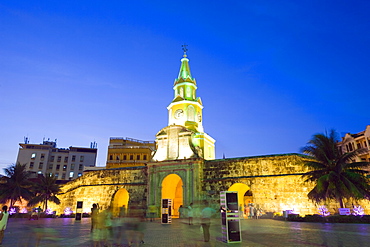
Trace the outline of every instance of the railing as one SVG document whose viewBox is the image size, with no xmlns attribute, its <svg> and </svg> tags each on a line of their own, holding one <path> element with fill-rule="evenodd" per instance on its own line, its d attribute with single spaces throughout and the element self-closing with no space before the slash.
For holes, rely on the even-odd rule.
<svg viewBox="0 0 370 247">
<path fill-rule="evenodd" d="M 119 140 L 126 140 L 135 142 L 140 143 L 148 143 L 153 144 L 156 142 L 152 141 L 144 141 L 136 139 L 125 137 L 127 138 L 119 137 L 111 137 L 110 140 L 118 139 Z"/>
</svg>

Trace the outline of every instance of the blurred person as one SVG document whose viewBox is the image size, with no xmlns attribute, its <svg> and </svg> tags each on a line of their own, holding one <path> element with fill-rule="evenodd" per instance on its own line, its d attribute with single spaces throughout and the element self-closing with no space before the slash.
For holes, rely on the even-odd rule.
<svg viewBox="0 0 370 247">
<path fill-rule="evenodd" d="M 210 234 L 209 230 L 211 222 L 211 218 L 216 212 L 213 208 L 209 207 L 209 205 L 208 201 L 204 201 L 204 208 L 201 212 L 201 225 L 203 229 L 204 240 L 205 242 L 209 242 L 210 240 Z"/>
<path fill-rule="evenodd" d="M 180 219 L 184 217 L 184 209 L 183 205 L 180 205 L 179 210 L 178 208 L 179 216 Z"/>
<path fill-rule="evenodd" d="M 155 217 L 157 212 L 157 209 L 156 205 L 150 205 L 148 211 L 149 209 L 149 217 L 151 222 L 155 221 Z"/>
<path fill-rule="evenodd" d="M 127 238 L 129 246 L 139 246 L 139 244 L 144 244 L 144 222 L 145 220 L 143 216 L 143 211 L 145 211 L 143 207 L 137 202 L 132 202 L 130 206 L 129 207 L 128 216 L 126 226 L 127 234 Z"/>
<path fill-rule="evenodd" d="M 106 240 L 109 244 L 110 243 L 113 241 L 113 221 L 112 206 L 111 204 L 104 212 L 105 218 L 104 222 L 106 231 Z"/>
<path fill-rule="evenodd" d="M 122 243 L 124 238 L 125 220 L 126 214 L 126 208 L 124 204 L 120 209 L 119 213 L 118 218 L 116 221 L 116 228 L 117 236 L 115 239 L 115 244 L 119 246 L 121 246 Z"/>
<path fill-rule="evenodd" d="M 252 219 L 254 218 L 254 208 L 252 203 L 250 203 L 249 208 L 249 218 Z"/>
<path fill-rule="evenodd" d="M 2 208 L 2 211 L 0 215 L 0 243 L 1 245 L 4 237 L 4 232 L 7 226 L 8 220 L 9 215 L 8 208 L 5 204 Z"/>
<path fill-rule="evenodd" d="M 106 220 L 106 216 L 105 211 L 99 213 L 97 218 L 94 230 L 93 229 L 92 234 L 93 246 L 95 247 L 99 247 L 108 246 L 107 243 L 107 237 Z"/>
<path fill-rule="evenodd" d="M 188 213 L 189 225 L 192 225 L 193 223 L 194 212 L 192 211 L 194 211 L 193 207 L 193 203 L 189 203 L 191 204 L 188 206 Z"/>
<path fill-rule="evenodd" d="M 97 204 L 94 203 L 92 206 L 91 211 L 91 232 L 96 228 L 97 220 L 98 215 L 99 211 Z"/>
</svg>

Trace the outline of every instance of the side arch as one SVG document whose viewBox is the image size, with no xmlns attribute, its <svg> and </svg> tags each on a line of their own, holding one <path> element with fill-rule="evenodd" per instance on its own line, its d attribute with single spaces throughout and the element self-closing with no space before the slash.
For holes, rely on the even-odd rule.
<svg viewBox="0 0 370 247">
<path fill-rule="evenodd" d="M 125 213 L 127 211 L 129 199 L 129 192 L 124 188 L 120 188 L 122 189 L 117 190 L 113 197 L 112 204 L 113 209 L 112 210 L 113 216 L 117 217 L 121 211 Z"/>
<path fill-rule="evenodd" d="M 236 183 L 229 187 L 228 191 L 237 191 L 238 193 L 238 200 L 239 210 L 243 212 L 245 215 L 245 209 L 248 205 L 249 203 L 253 203 L 253 199 L 252 195 L 253 195 L 251 191 L 249 186 L 243 183 Z"/>
</svg>

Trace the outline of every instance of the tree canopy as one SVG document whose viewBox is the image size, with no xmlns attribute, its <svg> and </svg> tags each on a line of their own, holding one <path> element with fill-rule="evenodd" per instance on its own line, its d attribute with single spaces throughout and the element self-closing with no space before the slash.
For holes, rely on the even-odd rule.
<svg viewBox="0 0 370 247">
<path fill-rule="evenodd" d="M 48 201 L 55 202 L 53 203 L 60 204 L 60 200 L 56 197 L 57 193 L 61 190 L 58 184 L 56 184 L 56 177 L 55 177 L 51 175 L 46 175 L 48 176 L 41 175 L 35 182 L 33 185 L 32 190 L 35 194 L 33 198 L 29 201 L 28 205 L 31 206 L 35 205 L 40 202 L 43 203 L 44 209 L 45 211 L 48 207 Z"/>
<path fill-rule="evenodd" d="M 370 190 L 369 179 L 365 176 L 369 173 L 363 169 L 370 166 L 370 162 L 363 161 L 357 162 L 355 160 L 356 156 L 366 151 L 365 149 L 357 149 L 351 152 L 345 153 L 341 153 L 337 146 L 338 139 L 335 130 L 330 130 L 329 133 L 321 134 L 315 134 L 305 147 L 300 150 L 311 157 L 313 158 L 304 164 L 311 170 L 304 175 L 304 177 L 306 182 L 312 182 L 316 185 L 308 194 L 309 199 L 310 199 L 317 203 L 328 200 L 336 200 L 342 209 L 344 206 L 343 199 L 370 199 Z"/>
<path fill-rule="evenodd" d="M 10 166 L 6 168 L 4 168 L 5 176 L 2 177 L 2 183 L 0 183 L 0 203 L 6 203 L 10 202 L 9 207 L 12 207 L 16 201 L 22 202 L 22 199 L 29 200 L 34 196 L 31 190 L 32 184 L 30 180 L 31 173 L 26 170 L 26 165 L 22 165 L 18 163 Z"/>
</svg>

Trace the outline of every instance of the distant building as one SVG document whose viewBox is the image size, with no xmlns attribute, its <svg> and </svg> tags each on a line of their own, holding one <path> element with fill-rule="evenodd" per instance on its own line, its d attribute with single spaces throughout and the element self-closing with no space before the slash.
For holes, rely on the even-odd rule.
<svg viewBox="0 0 370 247">
<path fill-rule="evenodd" d="M 370 125 L 367 125 L 365 130 L 358 133 L 354 134 L 347 133 L 343 138 L 342 136 L 342 141 L 338 143 L 338 146 L 341 152 L 344 153 L 353 151 L 357 149 L 363 148 L 367 149 L 367 152 L 359 155 L 357 158 L 357 161 L 365 161 L 370 162 Z M 370 171 L 370 166 L 369 169 Z"/>
<path fill-rule="evenodd" d="M 26 138 L 25 143 L 19 143 L 20 146 L 18 154 L 17 163 L 26 164 L 27 170 L 35 173 L 36 174 L 53 174 L 59 180 L 71 180 L 82 176 L 83 172 L 86 167 L 95 167 L 97 154 L 97 149 L 94 144 L 91 148 L 78 147 L 58 148 L 57 147 L 56 141 L 44 141 L 40 144 L 29 144 Z"/>
<path fill-rule="evenodd" d="M 138 166 L 142 166 L 146 163 L 150 161 L 152 157 L 152 153 L 155 149 L 155 141 L 143 141 L 130 138 L 126 138 L 112 137 L 109 142 L 106 167 L 107 169 L 114 168 L 127 167 Z"/>
</svg>

